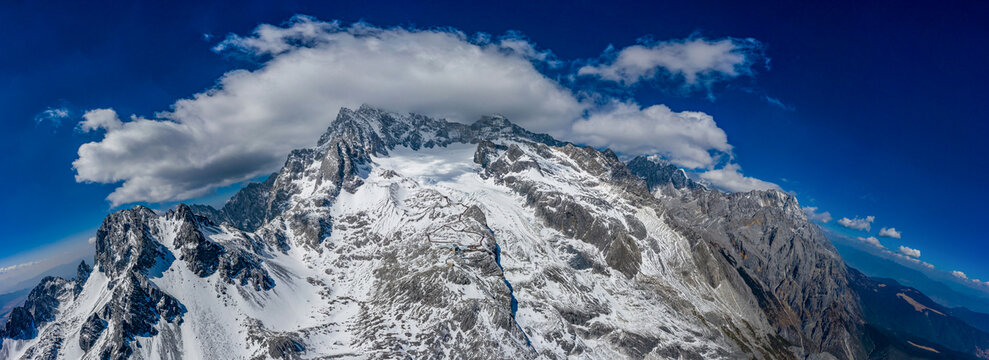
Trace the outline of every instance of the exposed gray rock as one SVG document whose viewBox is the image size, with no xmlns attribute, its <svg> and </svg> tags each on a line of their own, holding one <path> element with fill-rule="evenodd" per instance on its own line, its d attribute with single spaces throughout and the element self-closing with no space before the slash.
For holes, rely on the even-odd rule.
<svg viewBox="0 0 989 360">
<path fill-rule="evenodd" d="M 244 286 L 249 285 L 258 290 L 268 290 L 275 286 L 275 282 L 269 275 L 262 265 L 262 261 L 257 254 L 237 248 L 228 251 L 223 245 L 207 240 L 201 229 L 215 226 L 209 219 L 196 215 L 190 207 L 181 203 L 176 209 L 168 212 L 166 218 L 180 223 L 174 242 L 181 252 L 180 259 L 185 261 L 192 272 L 201 277 L 207 277 L 219 271 L 222 277 L 229 283 Z"/>
<path fill-rule="evenodd" d="M 88 265 L 85 261 L 81 261 L 77 268 L 77 273 L 75 279 L 73 279 L 73 291 L 75 295 L 78 295 L 82 290 L 83 285 L 85 284 L 89 277 L 92 271 L 92 267 Z"/>
<path fill-rule="evenodd" d="M 644 235 L 641 223 L 626 223 L 620 219 L 596 217 L 584 206 L 589 201 L 594 201 L 596 206 L 607 207 L 612 206 L 604 201 L 581 198 L 550 188 L 544 188 L 515 176 L 530 169 L 540 172 L 544 171 L 535 159 L 528 156 L 518 145 L 512 144 L 500 157 L 486 166 L 483 174 L 501 181 L 526 198 L 527 204 L 535 208 L 535 215 L 548 225 L 566 235 L 594 245 L 606 254 L 605 259 L 608 265 L 630 278 L 635 276 L 641 263 L 641 257 L 636 239 Z M 603 180 L 618 186 L 630 195 L 638 197 L 648 197 L 645 183 L 629 171 L 621 161 L 611 152 L 600 152 L 592 148 L 566 144 L 559 150 L 567 155 L 573 166 L 598 176 Z M 551 156 L 546 144 L 532 144 L 537 148 Z M 478 152 L 490 146 L 481 142 Z"/>
<path fill-rule="evenodd" d="M 648 186 L 650 191 L 654 191 L 658 188 L 666 186 L 670 186 L 675 189 L 696 189 L 704 187 L 695 182 L 686 175 L 685 171 L 672 164 L 667 161 L 657 158 L 651 158 L 643 156 L 638 156 L 628 162 L 628 167 L 630 171 L 642 177 Z"/>
<path fill-rule="evenodd" d="M 191 271 L 202 278 L 213 274 L 218 269 L 221 256 L 225 254 L 225 249 L 220 245 L 208 240 L 198 228 L 202 225 L 211 225 L 207 219 L 194 214 L 192 210 L 184 204 L 180 204 L 176 209 L 168 212 L 166 218 L 180 223 L 174 242 L 180 253 L 179 259 L 184 260 Z"/>
<path fill-rule="evenodd" d="M 191 210 L 198 215 L 206 217 L 217 223 L 228 222 L 236 227 L 245 231 L 254 231 L 263 224 L 267 218 L 267 207 L 269 202 L 272 187 L 276 178 L 276 173 L 268 176 L 266 180 L 260 183 L 250 183 L 240 190 L 226 202 L 222 208 L 218 210 L 208 205 L 190 205 Z"/>
<path fill-rule="evenodd" d="M 29 310 L 23 307 L 15 307 L 11 312 L 7 322 L 0 333 L 3 338 L 18 339 L 16 340 L 31 339 L 37 335 L 37 325 L 35 322 L 33 315 Z"/>
<path fill-rule="evenodd" d="M 678 173 L 669 164 L 643 158 L 635 158 L 629 167 L 649 183 L 652 189 L 675 189 L 684 191 L 663 191 L 660 196 L 667 215 L 666 219 L 670 226 L 692 239 L 706 242 L 735 268 L 744 281 L 744 286 L 757 297 L 760 306 L 785 340 L 794 345 L 800 345 L 810 353 L 827 352 L 844 359 L 864 358 L 866 352 L 862 339 L 862 313 L 856 297 L 850 290 L 844 263 L 819 228 L 808 220 L 793 196 L 774 190 L 727 194 L 680 179 Z"/>
<path fill-rule="evenodd" d="M 79 344 L 83 351 L 89 351 L 108 325 L 107 321 L 100 318 L 98 314 L 94 313 L 86 320 L 79 332 Z"/>
<path fill-rule="evenodd" d="M 110 340 L 99 352 L 102 358 L 117 359 L 127 359 L 134 351 L 134 339 L 138 336 L 147 337 L 157 335 L 159 331 L 154 327 L 161 320 L 171 323 L 181 323 L 180 317 L 185 311 L 185 307 L 173 297 L 160 290 L 148 281 L 141 273 L 131 273 L 115 286 L 113 299 L 103 307 L 99 314 L 99 318 L 106 319 L 113 325 L 107 325 L 108 329 L 113 330 L 106 334 Z"/>
<path fill-rule="evenodd" d="M 141 273 L 145 272 L 149 269 L 161 258 L 166 257 L 167 249 L 153 239 L 149 225 L 151 220 L 157 216 L 150 208 L 138 206 L 132 209 L 121 210 L 108 215 L 97 232 L 95 262 L 97 266 L 111 277 L 124 276 L 132 272 Z"/>
</svg>

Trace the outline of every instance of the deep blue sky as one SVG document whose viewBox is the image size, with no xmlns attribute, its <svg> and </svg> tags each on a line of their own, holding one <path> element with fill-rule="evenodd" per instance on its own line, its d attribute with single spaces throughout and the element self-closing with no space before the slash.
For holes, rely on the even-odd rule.
<svg viewBox="0 0 989 360">
<path fill-rule="evenodd" d="M 469 34 L 480 32 L 499 34 L 515 29 L 564 60 L 596 58 L 610 44 L 622 48 L 647 35 L 659 40 L 684 38 L 696 33 L 708 38 L 751 37 L 765 44 L 771 67 L 761 68 L 754 78 L 719 86 L 712 101 L 702 94 L 679 95 L 645 89 L 636 96 L 642 105 L 665 103 L 675 110 L 695 110 L 710 113 L 725 132 L 746 175 L 781 184 L 784 189 L 795 192 L 803 205 L 819 206 L 837 218 L 872 215 L 877 218 L 871 233 L 841 230 L 853 236 L 874 236 L 880 227 L 894 227 L 904 234 L 902 240 L 880 238 L 890 249 L 902 245 L 923 250 L 922 259 L 946 271 L 956 270 L 989 281 L 989 242 L 985 233 L 989 155 L 984 144 L 989 134 L 986 82 L 989 78 L 989 49 L 985 45 L 989 12 L 981 3 L 837 2 L 813 5 L 785 2 L 741 5 L 730 2 L 678 2 L 666 5 L 579 2 L 575 3 L 501 2 L 489 6 L 435 1 L 423 5 L 387 4 L 311 4 L 283 1 L 276 5 L 248 1 L 227 5 L 203 5 L 198 2 L 155 4 L 128 1 L 97 6 L 76 3 L 6 2 L 0 6 L 0 106 L 2 112 L 0 188 L 6 189 L 0 203 L 0 266 L 4 259 L 71 237 L 87 237 L 111 209 L 104 199 L 114 185 L 76 183 L 71 165 L 79 145 L 99 137 L 72 131 L 83 110 L 112 106 L 118 113 L 150 116 L 178 100 L 208 88 L 227 70 L 253 66 L 212 52 L 210 48 L 228 33 L 247 34 L 259 23 L 279 24 L 298 13 L 346 23 L 362 20 L 381 26 L 454 27 Z M 47 107 L 66 107 L 73 113 L 60 127 L 33 120 Z M 778 98 L 792 109 L 787 111 L 763 101 L 763 94 Z"/>
</svg>

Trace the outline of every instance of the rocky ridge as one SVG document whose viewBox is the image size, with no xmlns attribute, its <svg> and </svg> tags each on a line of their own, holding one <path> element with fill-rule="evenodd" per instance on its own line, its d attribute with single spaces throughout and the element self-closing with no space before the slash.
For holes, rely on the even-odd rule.
<svg viewBox="0 0 989 360">
<path fill-rule="evenodd" d="M 315 358 L 320 356 L 498 358 L 862 358 L 870 351 L 861 327 L 863 320 L 843 262 L 818 229 L 806 219 L 792 196 L 776 191 L 724 194 L 691 181 L 682 170 L 656 159 L 638 158 L 624 164 L 614 153 L 557 141 L 547 135 L 531 133 L 497 115 L 466 125 L 413 114 L 402 116 L 364 105 L 358 110 L 343 109 L 314 148 L 292 151 L 281 170 L 261 183 L 247 186 L 221 208 L 182 205 L 162 215 L 141 206 L 110 214 L 98 231 L 96 265 L 73 280 L 45 279 L 3 329 L 1 356 L 30 358 Z M 211 333 L 240 334 L 220 340 Z"/>
</svg>

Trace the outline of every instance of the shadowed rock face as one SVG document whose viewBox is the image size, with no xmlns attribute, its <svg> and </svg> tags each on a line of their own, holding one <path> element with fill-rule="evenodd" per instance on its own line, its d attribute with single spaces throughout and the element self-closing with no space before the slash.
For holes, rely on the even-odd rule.
<svg viewBox="0 0 989 360">
<path fill-rule="evenodd" d="M 195 214 L 191 208 L 184 204 L 180 204 L 175 210 L 169 211 L 165 218 L 179 223 L 177 232 L 173 241 L 175 246 L 180 249 L 180 260 L 184 260 L 192 272 L 201 277 L 207 277 L 217 272 L 230 284 L 248 285 L 260 290 L 269 290 L 275 285 L 274 281 L 261 265 L 261 260 L 257 254 L 237 248 L 229 250 L 222 245 L 206 239 L 201 229 L 215 226 L 209 219 Z"/>
<path fill-rule="evenodd" d="M 108 323 L 104 320 L 94 313 L 85 322 L 80 330 L 79 343 L 80 347 L 85 351 L 89 350 L 97 340 L 106 328 Z"/>
<path fill-rule="evenodd" d="M 268 216 L 267 212 L 271 191 L 276 178 L 274 173 L 261 183 L 249 183 L 228 200 L 220 210 L 208 205 L 189 205 L 193 212 L 217 222 L 229 222 L 238 228 L 248 231 L 254 231 L 264 223 Z"/>
<path fill-rule="evenodd" d="M 42 279 L 40 283 L 30 292 L 24 304 L 13 309 L 6 325 L 0 331 L 0 338 L 25 339 L 34 338 L 38 333 L 38 329 L 45 324 L 55 320 L 55 312 L 66 294 L 70 293 L 69 282 L 61 278 L 48 276 Z"/>
<path fill-rule="evenodd" d="M 82 288 L 92 272 L 92 267 L 88 265 L 85 261 L 81 261 L 77 268 L 77 272 L 76 277 L 73 281 L 73 291 L 76 296 L 82 291 Z"/>
<path fill-rule="evenodd" d="M 852 359 L 864 357 L 867 352 L 860 339 L 863 335 L 861 327 L 862 319 L 858 299 L 849 287 L 845 264 L 819 228 L 808 220 L 794 197 L 776 190 L 726 194 L 716 190 L 708 190 L 690 180 L 681 178 L 682 171 L 665 162 L 638 157 L 629 163 L 629 168 L 648 182 L 667 210 L 669 224 L 691 238 L 708 243 L 736 269 L 745 281 L 745 285 L 759 300 L 759 304 L 784 339 L 793 344 L 803 344 L 811 352 L 829 352 L 841 358 Z"/>
<path fill-rule="evenodd" d="M 683 170 L 664 160 L 658 159 L 653 159 L 643 156 L 638 156 L 631 160 L 627 165 L 630 171 L 639 176 L 647 183 L 650 191 L 655 191 L 659 188 L 668 186 L 674 189 L 698 189 L 704 187 L 689 178 Z"/>
<path fill-rule="evenodd" d="M 154 265 L 158 259 L 165 256 L 167 250 L 152 238 L 149 226 L 150 220 L 157 216 L 151 209 L 141 206 L 132 209 L 122 210 L 109 215 L 97 231 L 96 242 L 95 264 L 110 276 L 124 276 L 131 272 L 143 273 Z"/>
</svg>

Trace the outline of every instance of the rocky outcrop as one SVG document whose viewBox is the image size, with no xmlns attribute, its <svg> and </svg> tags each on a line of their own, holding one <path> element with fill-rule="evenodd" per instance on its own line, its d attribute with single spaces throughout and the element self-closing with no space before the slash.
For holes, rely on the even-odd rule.
<svg viewBox="0 0 989 360">
<path fill-rule="evenodd" d="M 181 203 L 176 209 L 168 212 L 165 218 L 176 223 L 178 228 L 174 238 L 174 246 L 180 250 L 180 260 L 184 260 L 191 271 L 201 277 L 207 277 L 219 271 L 221 277 L 229 283 L 244 286 L 250 286 L 259 290 L 268 290 L 275 286 L 275 282 L 261 265 L 262 261 L 258 255 L 249 251 L 245 251 L 239 247 L 229 250 L 222 245 L 207 239 L 201 228 L 216 227 L 209 219 L 196 215 L 190 207 Z"/>
<path fill-rule="evenodd" d="M 101 318 L 98 314 L 94 313 L 83 323 L 79 333 L 79 342 L 80 348 L 84 351 L 89 351 L 108 325 L 107 321 Z"/>
<path fill-rule="evenodd" d="M 158 260 L 166 257 L 171 254 L 159 243 L 152 238 L 151 220 L 158 216 L 150 209 L 142 206 L 138 206 L 132 209 L 118 211 L 108 215 L 98 230 L 96 238 L 96 244 L 95 264 L 110 277 L 125 276 L 131 273 L 143 273 L 155 265 Z"/>
<path fill-rule="evenodd" d="M 586 208 L 589 202 L 597 207 L 611 207 L 606 201 L 598 199 L 577 198 L 570 194 L 530 181 L 519 175 L 531 170 L 540 173 L 552 171 L 541 167 L 535 158 L 526 154 L 518 145 L 513 144 L 496 161 L 489 160 L 496 149 L 490 143 L 480 142 L 474 160 L 484 165 L 484 176 L 492 177 L 505 184 L 526 198 L 527 205 L 534 207 L 536 216 L 544 221 L 549 226 L 569 236 L 589 243 L 605 253 L 606 263 L 629 278 L 634 277 L 641 262 L 638 241 L 644 240 L 645 232 L 643 225 L 632 217 L 614 218 L 602 217 Z M 580 170 L 594 175 L 600 179 L 618 187 L 629 195 L 637 197 L 648 196 L 645 183 L 629 171 L 612 152 L 600 152 L 594 149 L 567 144 L 558 149 L 567 159 L 566 163 Z M 544 144 L 530 144 L 543 156 L 553 157 L 550 148 Z"/>
<path fill-rule="evenodd" d="M 70 283 L 62 278 L 48 276 L 43 279 L 29 294 L 23 305 L 13 309 L 7 323 L 0 331 L 0 338 L 25 339 L 33 339 L 38 333 L 38 329 L 47 323 L 55 320 L 56 311 L 65 295 L 71 292 Z"/>
<path fill-rule="evenodd" d="M 685 171 L 665 160 L 655 157 L 638 156 L 629 161 L 627 165 L 629 170 L 643 179 L 649 187 L 649 191 L 655 191 L 662 188 L 669 187 L 676 190 L 685 189 L 699 189 L 704 187 L 688 177 Z"/>
<path fill-rule="evenodd" d="M 809 353 L 827 352 L 844 359 L 855 359 L 865 357 L 868 351 L 863 343 L 862 317 L 857 298 L 849 286 L 844 262 L 819 228 L 808 220 L 793 196 L 776 190 L 726 194 L 716 190 L 710 190 L 680 177 L 681 171 L 664 162 L 636 157 L 628 167 L 649 183 L 663 203 L 669 225 L 692 239 L 705 242 L 723 256 L 745 281 L 745 285 L 759 300 L 759 304 L 785 340 L 793 345 L 804 347 Z"/>
<path fill-rule="evenodd" d="M 262 225 L 267 218 L 267 208 L 270 201 L 271 190 L 276 177 L 273 173 L 267 177 L 265 181 L 258 183 L 250 183 L 232 196 L 219 210 L 207 205 L 189 205 L 195 214 L 211 219 L 214 223 L 228 222 L 236 227 L 245 231 L 254 231 Z"/>
<path fill-rule="evenodd" d="M 85 261 L 81 261 L 77 268 L 77 272 L 76 276 L 73 280 L 73 293 L 77 296 L 82 290 L 83 286 L 86 282 L 92 272 L 92 267 L 88 265 Z"/>
<path fill-rule="evenodd" d="M 105 305 L 99 313 L 101 318 L 108 319 L 112 325 L 106 326 L 113 331 L 102 335 L 107 336 L 110 341 L 100 352 L 102 358 L 117 359 L 124 359 L 134 352 L 133 339 L 138 336 L 148 337 L 158 334 L 158 330 L 155 325 L 161 320 L 171 323 L 181 323 L 180 315 L 185 312 L 185 308 L 173 297 L 165 293 L 149 282 L 145 277 L 138 274 L 130 274 L 119 284 L 115 286 L 113 300 Z"/>
</svg>

